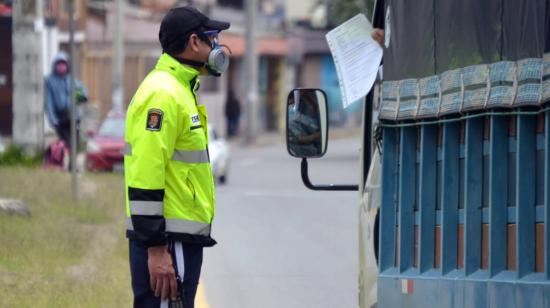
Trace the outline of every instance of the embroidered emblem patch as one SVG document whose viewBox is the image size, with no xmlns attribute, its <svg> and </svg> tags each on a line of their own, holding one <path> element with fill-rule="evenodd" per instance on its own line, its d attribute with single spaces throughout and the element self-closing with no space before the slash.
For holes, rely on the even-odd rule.
<svg viewBox="0 0 550 308">
<path fill-rule="evenodd" d="M 162 126 L 163 116 L 163 111 L 159 109 L 149 109 L 147 116 L 146 130 L 155 131 L 160 131 Z"/>
</svg>

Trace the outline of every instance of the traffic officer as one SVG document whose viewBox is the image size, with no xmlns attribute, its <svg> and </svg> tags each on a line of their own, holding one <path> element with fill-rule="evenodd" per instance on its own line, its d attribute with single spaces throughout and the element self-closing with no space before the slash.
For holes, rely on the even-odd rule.
<svg viewBox="0 0 550 308">
<path fill-rule="evenodd" d="M 224 48 L 218 41 L 218 33 L 229 28 L 230 23 L 212 20 L 193 7 L 187 6 L 171 9 L 162 20 L 159 33 L 159 38 L 163 51 L 155 67 L 139 86 L 128 108 L 126 124 L 125 175 L 127 226 L 132 284 L 134 295 L 134 307 L 193 307 L 202 264 L 203 248 L 217 244 L 211 236 L 211 226 L 214 215 L 214 185 L 208 153 L 207 114 L 204 106 L 198 104 L 196 94 L 199 84 L 198 76 L 207 74 L 219 76 L 227 69 L 229 57 Z"/>
</svg>

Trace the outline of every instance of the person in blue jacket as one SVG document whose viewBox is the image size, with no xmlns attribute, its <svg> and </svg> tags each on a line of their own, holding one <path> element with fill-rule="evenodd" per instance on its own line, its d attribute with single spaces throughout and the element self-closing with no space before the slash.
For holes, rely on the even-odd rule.
<svg viewBox="0 0 550 308">
<path fill-rule="evenodd" d="M 52 65 L 52 73 L 45 78 L 45 108 L 50 125 L 54 128 L 59 138 L 65 142 L 68 147 L 70 144 L 70 118 L 71 112 L 70 99 L 70 62 L 67 54 L 63 52 L 59 52 L 54 59 Z M 82 103 L 88 100 L 87 92 L 81 81 L 75 80 L 76 97 L 75 98 L 77 103 Z M 77 124 L 81 118 L 77 111 Z"/>
</svg>

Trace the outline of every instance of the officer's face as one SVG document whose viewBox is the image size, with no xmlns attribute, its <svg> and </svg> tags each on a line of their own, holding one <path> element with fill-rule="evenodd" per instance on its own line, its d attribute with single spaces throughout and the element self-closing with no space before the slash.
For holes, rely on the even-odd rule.
<svg viewBox="0 0 550 308">
<path fill-rule="evenodd" d="M 201 62 L 207 62 L 210 53 L 212 49 L 211 43 L 201 39 L 195 32 L 189 38 L 188 45 L 189 53 L 190 53 L 188 57 L 189 59 Z M 208 74 L 207 70 L 205 68 L 201 68 L 201 74 Z"/>
</svg>

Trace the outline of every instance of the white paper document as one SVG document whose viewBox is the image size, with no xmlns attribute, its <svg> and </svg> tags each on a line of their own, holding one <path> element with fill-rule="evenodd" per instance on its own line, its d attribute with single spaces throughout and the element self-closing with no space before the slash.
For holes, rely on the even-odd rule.
<svg viewBox="0 0 550 308">
<path fill-rule="evenodd" d="M 332 54 L 336 68 L 342 97 L 343 108 L 347 108 L 351 104 L 367 95 L 374 83 L 383 54 L 383 50 L 379 44 L 371 38 L 371 34 L 374 29 L 364 14 L 359 14 L 327 33 L 326 38 Z"/>
</svg>

